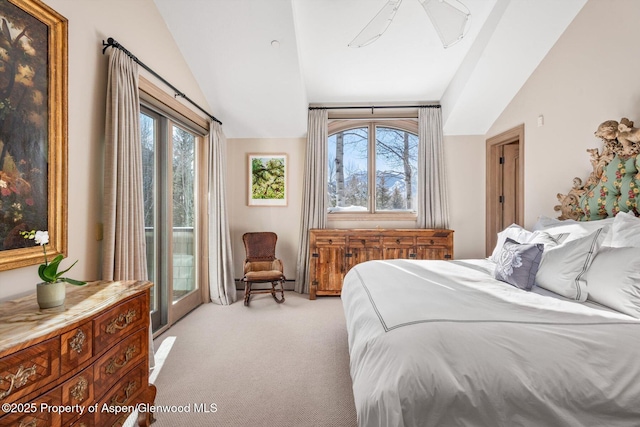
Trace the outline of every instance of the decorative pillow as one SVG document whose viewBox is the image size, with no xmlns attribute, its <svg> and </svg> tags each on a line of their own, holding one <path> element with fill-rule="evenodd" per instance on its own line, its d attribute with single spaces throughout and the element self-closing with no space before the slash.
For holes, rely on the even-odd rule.
<svg viewBox="0 0 640 427">
<path fill-rule="evenodd" d="M 589 293 L 588 299 L 634 317 L 640 318 L 640 247 L 621 247 L 619 248 L 603 248 L 598 252 L 584 278 L 587 284 Z"/>
<path fill-rule="evenodd" d="M 507 238 L 501 250 L 494 274 L 495 278 L 527 291 L 531 290 L 533 286 L 544 248 L 544 244 L 540 243 L 534 244 L 521 244 L 509 238 Z"/>
<path fill-rule="evenodd" d="M 601 246 L 605 234 L 602 228 L 593 233 L 581 238 L 567 242 L 559 246 L 547 250 L 540 264 L 535 280 L 536 285 L 568 298 L 584 302 L 587 298 L 587 290 L 586 283 L 583 277 L 590 265 L 595 254 Z"/>
<path fill-rule="evenodd" d="M 532 233 L 520 226 L 514 223 L 509 226 L 502 231 L 498 233 L 497 243 L 492 254 L 489 259 L 494 262 L 498 262 L 502 248 L 507 238 L 509 238 L 517 242 L 525 242 L 531 237 Z"/>
<path fill-rule="evenodd" d="M 617 247 L 640 247 L 640 219 L 631 213 L 621 212 L 616 215 L 611 228 L 611 240 L 608 246 Z"/>
</svg>

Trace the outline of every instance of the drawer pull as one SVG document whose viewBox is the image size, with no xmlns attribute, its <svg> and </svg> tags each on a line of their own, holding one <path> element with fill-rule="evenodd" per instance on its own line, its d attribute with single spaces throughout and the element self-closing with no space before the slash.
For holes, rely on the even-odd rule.
<svg viewBox="0 0 640 427">
<path fill-rule="evenodd" d="M 10 381 L 10 385 L 8 389 L 0 394 L 0 400 L 10 395 L 14 389 L 17 389 L 25 385 L 28 381 L 29 377 L 36 375 L 36 363 L 32 367 L 25 369 L 21 364 L 16 374 L 9 374 L 3 379 L 0 378 L 0 384 L 5 381 Z"/>
<path fill-rule="evenodd" d="M 333 243 L 332 239 L 329 239 L 328 243 L 329 241 L 329 244 L 331 244 Z"/>
<path fill-rule="evenodd" d="M 136 389 L 136 382 L 134 381 L 130 381 L 125 387 L 123 390 L 125 395 L 122 400 L 119 400 L 118 395 L 114 396 L 111 400 L 112 405 L 123 406 L 127 404 L 129 399 L 133 393 Z"/>
<path fill-rule="evenodd" d="M 36 418 L 32 418 L 27 424 L 25 421 L 26 420 L 21 420 L 19 427 L 37 427 L 37 420 Z"/>
<path fill-rule="evenodd" d="M 117 331 L 126 328 L 130 324 L 134 322 L 136 318 L 136 310 L 130 309 L 127 313 L 123 313 L 114 319 L 107 325 L 106 330 L 107 333 L 112 334 L 116 333 Z"/>
<path fill-rule="evenodd" d="M 412 258 L 416 258 L 417 256 L 417 254 L 413 253 L 409 254 L 409 257 Z"/>
<path fill-rule="evenodd" d="M 69 342 L 69 346 L 79 354 L 82 352 L 86 337 L 86 335 L 83 331 L 79 329 L 74 336 Z"/>
<path fill-rule="evenodd" d="M 399 244 L 400 244 L 400 239 L 396 239 L 396 243 Z"/>
<path fill-rule="evenodd" d="M 127 365 L 127 364 L 133 357 L 138 349 L 133 345 L 129 345 L 125 351 L 123 361 L 118 361 L 118 358 L 114 356 L 109 361 L 105 368 L 105 372 L 108 374 L 113 374 L 119 369 Z"/>
<path fill-rule="evenodd" d="M 73 398 L 77 401 L 80 402 L 84 401 L 87 397 L 88 385 L 88 381 L 84 377 L 80 377 L 77 384 L 71 388 L 70 393 Z"/>
</svg>

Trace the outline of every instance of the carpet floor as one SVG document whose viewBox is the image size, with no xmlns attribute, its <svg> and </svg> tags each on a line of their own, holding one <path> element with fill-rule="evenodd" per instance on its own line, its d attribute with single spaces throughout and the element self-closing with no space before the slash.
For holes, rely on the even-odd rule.
<svg viewBox="0 0 640 427">
<path fill-rule="evenodd" d="M 228 306 L 205 304 L 196 309 L 155 340 L 156 367 L 151 377 L 157 388 L 156 406 L 168 405 L 167 412 L 157 413 L 155 427 L 197 426 L 350 427 L 357 425 L 350 374 L 346 326 L 340 298 L 323 296 L 311 302 L 306 295 L 286 291 L 286 302 L 277 305 L 269 294 L 254 295 L 248 308 L 240 301 Z"/>
</svg>

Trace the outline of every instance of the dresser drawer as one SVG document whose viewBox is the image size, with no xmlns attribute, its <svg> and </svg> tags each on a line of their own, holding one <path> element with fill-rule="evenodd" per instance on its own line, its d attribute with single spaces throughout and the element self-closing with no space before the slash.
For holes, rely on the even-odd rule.
<svg viewBox="0 0 640 427">
<path fill-rule="evenodd" d="M 322 235 L 320 236 L 316 236 L 315 241 L 316 246 L 320 247 L 323 246 L 344 246 L 346 243 L 346 236 L 326 236 Z"/>
<path fill-rule="evenodd" d="M 383 238 L 383 242 L 384 246 L 393 247 L 415 246 L 415 236 L 384 236 Z"/>
<path fill-rule="evenodd" d="M 132 407 L 139 403 L 138 398 L 148 387 L 148 365 L 146 361 L 136 366 L 128 373 L 120 378 L 120 379 L 105 395 L 99 403 L 98 410 L 98 419 L 97 424 L 103 426 L 122 426 L 127 418 L 131 413 L 127 412 L 118 413 L 118 407 Z M 105 410 L 105 405 L 108 410 Z"/>
<path fill-rule="evenodd" d="M 447 247 L 449 244 L 449 239 L 447 238 L 441 237 L 437 237 L 433 236 L 435 237 L 418 237 L 417 240 L 417 245 L 422 246 L 438 246 Z"/>
<path fill-rule="evenodd" d="M 146 311 L 148 312 L 148 302 L 145 293 L 113 308 L 97 318 L 93 320 L 94 343 L 94 354 L 98 355 L 106 349 L 113 346 L 124 337 L 143 326 L 147 326 L 148 318 Z"/>
<path fill-rule="evenodd" d="M 86 413 L 79 419 L 78 420 L 71 424 L 71 427 L 94 427 L 98 426 L 95 421 L 96 415 L 95 413 L 91 412 L 90 413 Z"/>
<path fill-rule="evenodd" d="M 20 398 L 58 378 L 60 374 L 60 340 L 56 337 L 19 351 L 13 354 L 0 359 L 0 403 L 13 402 Z"/>
<path fill-rule="evenodd" d="M 78 368 L 83 363 L 89 360 L 93 356 L 92 349 L 93 335 L 91 322 L 87 322 L 82 325 L 72 330 L 61 335 L 61 368 L 62 374 Z"/>
<path fill-rule="evenodd" d="M 62 405 L 74 407 L 78 405 L 83 408 L 82 413 L 87 413 L 87 406 L 91 406 L 95 400 L 94 398 L 93 369 L 89 367 L 65 382 L 60 386 L 61 392 L 61 397 Z M 67 425 L 81 413 L 76 409 L 74 412 L 66 412 L 62 414 L 62 421 L 63 425 Z"/>
<path fill-rule="evenodd" d="M 144 360 L 146 362 L 146 357 L 148 350 L 149 337 L 147 328 L 143 328 L 118 344 L 102 356 L 94 365 L 94 378 L 96 395 L 100 396 L 105 392 L 121 377 L 131 368 Z"/>
<path fill-rule="evenodd" d="M 10 413 L 0 418 L 0 426 L 5 427 L 58 427 L 63 426 L 60 413 L 45 409 L 49 407 L 59 406 L 61 401 L 60 394 L 60 388 L 57 388 L 52 391 L 29 402 L 12 403 L 13 407 Z M 45 410 L 41 411 L 44 407 Z"/>
<path fill-rule="evenodd" d="M 371 248 L 371 247 L 375 248 L 380 247 L 381 243 L 380 237 L 376 236 L 368 236 L 364 237 L 349 237 L 349 245 L 348 243 L 349 248 Z"/>
</svg>

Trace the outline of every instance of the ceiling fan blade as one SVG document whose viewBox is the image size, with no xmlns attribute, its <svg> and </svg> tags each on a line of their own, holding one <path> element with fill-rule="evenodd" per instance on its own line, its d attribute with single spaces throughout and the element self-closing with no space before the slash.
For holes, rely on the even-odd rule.
<svg viewBox="0 0 640 427">
<path fill-rule="evenodd" d="M 470 11 L 465 5 L 456 0 L 419 0 L 430 19 L 445 49 L 449 47 L 461 40 L 468 29 L 470 21 Z"/>
<path fill-rule="evenodd" d="M 375 41 L 385 32 L 392 21 L 402 1 L 403 0 L 389 0 L 376 15 L 347 46 L 352 47 L 363 47 Z"/>
</svg>

